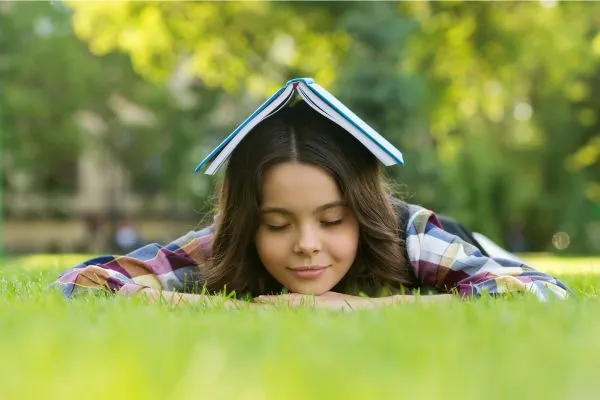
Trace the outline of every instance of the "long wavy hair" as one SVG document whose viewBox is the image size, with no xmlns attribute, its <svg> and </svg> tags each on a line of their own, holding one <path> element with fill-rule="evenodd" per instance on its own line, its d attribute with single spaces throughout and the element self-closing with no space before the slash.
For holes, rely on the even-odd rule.
<svg viewBox="0 0 600 400">
<path fill-rule="evenodd" d="M 226 291 L 253 296 L 280 292 L 283 288 L 266 270 L 260 261 L 255 245 L 255 237 L 260 221 L 261 188 L 267 171 L 274 166 L 288 161 L 318 166 L 328 173 L 338 185 L 343 199 L 355 215 L 359 225 L 359 244 L 356 257 L 347 274 L 333 290 L 345 293 L 361 292 L 370 295 L 378 295 L 387 289 L 398 290 L 414 288 L 416 281 L 413 270 L 409 267 L 398 214 L 390 199 L 390 194 L 376 157 L 346 131 L 328 119 L 322 116 L 301 101 L 280 111 L 255 127 L 238 146 L 231 155 L 220 191 L 217 228 L 213 243 L 213 256 L 204 273 L 203 279 L 209 291 Z"/>
</svg>

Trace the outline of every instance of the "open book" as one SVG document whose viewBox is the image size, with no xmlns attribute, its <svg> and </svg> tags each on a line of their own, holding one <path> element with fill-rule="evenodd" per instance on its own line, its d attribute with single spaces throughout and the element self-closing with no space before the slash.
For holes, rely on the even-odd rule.
<svg viewBox="0 0 600 400">
<path fill-rule="evenodd" d="M 289 81 L 265 102 L 215 148 L 196 168 L 195 172 L 199 171 L 207 165 L 206 174 L 211 175 L 215 174 L 226 161 L 240 142 L 257 124 L 285 107 L 297 94 L 316 111 L 342 127 L 359 141 L 379 159 L 386 166 L 397 164 L 403 165 L 403 157 L 401 152 L 350 110 L 329 92 L 309 78 L 297 78 Z"/>
</svg>

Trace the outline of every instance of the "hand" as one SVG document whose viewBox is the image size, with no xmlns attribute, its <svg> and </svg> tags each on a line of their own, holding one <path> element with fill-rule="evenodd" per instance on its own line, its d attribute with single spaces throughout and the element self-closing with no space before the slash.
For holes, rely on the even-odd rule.
<svg viewBox="0 0 600 400">
<path fill-rule="evenodd" d="M 328 292 L 317 296 L 294 293 L 279 295 L 265 295 L 256 297 L 254 301 L 258 303 L 283 304 L 291 307 L 308 306 L 319 308 L 337 310 L 353 310 L 359 308 L 370 308 L 376 305 L 376 299 L 348 295 L 335 292 Z"/>
</svg>

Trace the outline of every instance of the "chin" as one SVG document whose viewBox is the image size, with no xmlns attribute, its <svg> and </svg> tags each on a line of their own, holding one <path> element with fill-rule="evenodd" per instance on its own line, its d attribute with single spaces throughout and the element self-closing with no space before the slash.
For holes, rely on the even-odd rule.
<svg viewBox="0 0 600 400">
<path fill-rule="evenodd" d="M 325 285 L 327 286 L 320 285 L 291 285 L 287 287 L 290 292 L 299 294 L 308 295 L 313 295 L 317 296 L 329 292 L 334 286 Z"/>
</svg>

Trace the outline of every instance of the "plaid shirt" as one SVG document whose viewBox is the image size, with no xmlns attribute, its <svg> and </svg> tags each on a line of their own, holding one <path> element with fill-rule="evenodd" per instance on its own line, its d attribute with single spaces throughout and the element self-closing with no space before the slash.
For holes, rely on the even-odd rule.
<svg viewBox="0 0 600 400">
<path fill-rule="evenodd" d="M 570 292 L 564 283 L 547 274 L 538 271 L 515 260 L 486 257 L 474 246 L 443 230 L 438 219 L 432 211 L 410 204 L 406 242 L 408 258 L 421 287 L 432 287 L 441 292 L 456 292 L 462 296 L 478 296 L 483 293 L 496 294 L 511 292 L 530 292 L 542 301 L 551 298 L 567 299 Z M 200 270 L 211 256 L 211 247 L 216 228 L 214 224 L 199 231 L 192 231 L 167 245 L 149 244 L 134 251 L 125 256 L 103 256 L 86 261 L 61 274 L 53 286 L 59 286 L 68 298 L 83 290 L 99 289 L 126 294 L 132 294 L 145 287 L 173 291 L 189 291 L 195 288 L 201 289 Z"/>
</svg>

